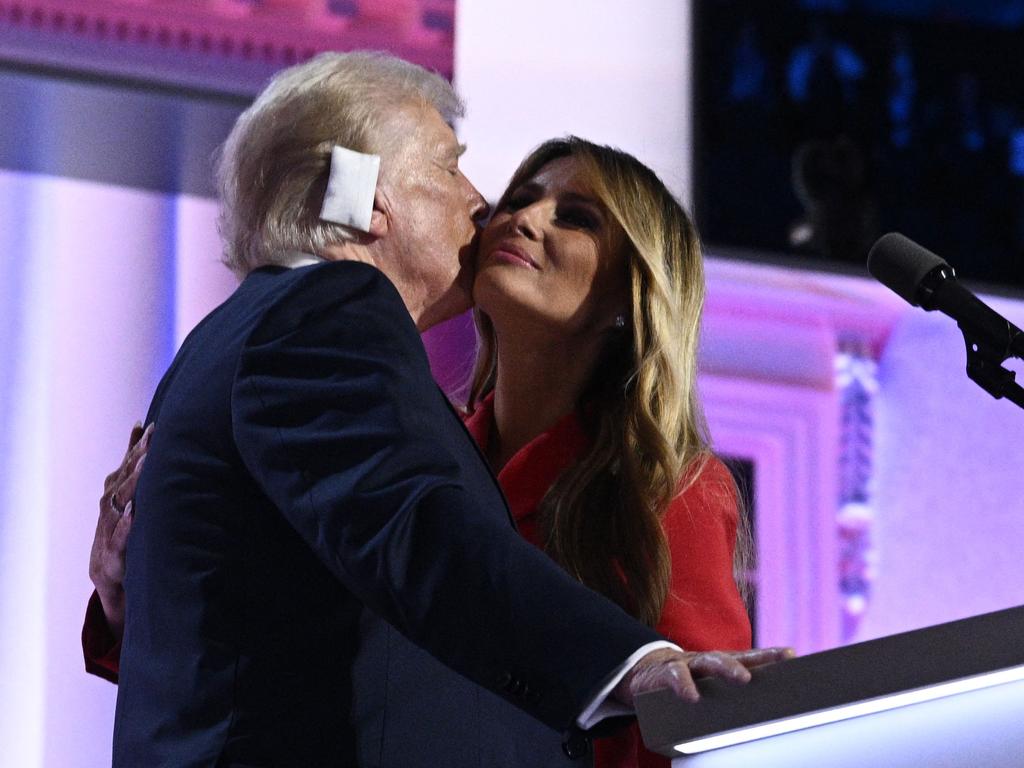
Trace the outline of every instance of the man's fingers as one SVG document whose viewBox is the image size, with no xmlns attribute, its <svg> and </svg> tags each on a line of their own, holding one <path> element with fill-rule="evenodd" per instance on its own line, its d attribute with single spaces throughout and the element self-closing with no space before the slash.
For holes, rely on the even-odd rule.
<svg viewBox="0 0 1024 768">
<path fill-rule="evenodd" d="M 698 690 L 686 662 L 682 660 L 662 661 L 654 663 L 639 671 L 633 678 L 630 685 L 630 694 L 633 699 L 641 693 L 666 688 L 671 688 L 679 699 L 690 702 L 696 702 L 700 698 Z"/>
<path fill-rule="evenodd" d="M 682 662 L 674 662 L 668 665 L 667 675 L 670 685 L 677 696 L 682 700 L 693 703 L 699 701 L 700 695 L 688 665 Z M 663 687 L 659 685 L 654 687 Z"/>
<path fill-rule="evenodd" d="M 694 679 L 712 677 L 738 684 L 745 684 L 751 680 L 750 668 L 785 660 L 795 655 L 792 649 L 776 647 L 743 651 L 716 651 L 682 653 L 665 649 L 654 651 L 643 658 L 634 669 L 628 682 L 624 680 L 618 697 L 627 703 L 641 693 L 668 687 L 683 701 L 698 702 L 701 695 Z"/>
<path fill-rule="evenodd" d="M 691 672 L 698 677 L 713 677 L 741 684 L 749 682 L 750 678 L 750 673 L 744 665 L 730 654 L 717 652 L 699 653 L 690 663 Z"/>
<path fill-rule="evenodd" d="M 735 652 L 731 655 L 745 667 L 749 668 L 777 662 L 795 657 L 794 649 L 787 647 L 772 647 L 770 648 L 754 649 L 747 651 Z"/>
</svg>

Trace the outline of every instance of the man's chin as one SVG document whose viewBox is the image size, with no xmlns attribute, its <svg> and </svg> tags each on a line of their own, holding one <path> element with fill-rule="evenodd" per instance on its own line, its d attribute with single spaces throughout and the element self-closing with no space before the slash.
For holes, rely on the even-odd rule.
<svg viewBox="0 0 1024 768">
<path fill-rule="evenodd" d="M 423 332 L 439 324 L 463 314 L 472 307 L 470 294 L 457 282 L 449 288 L 449 290 L 422 313 L 417 324 L 419 332 Z"/>
<path fill-rule="evenodd" d="M 473 248 L 471 255 L 461 260 L 461 267 L 456 277 L 451 290 L 452 298 L 460 307 L 455 314 L 461 314 L 474 306 L 473 297 L 473 289 L 476 273 L 475 264 L 476 252 Z"/>
<path fill-rule="evenodd" d="M 475 279 L 476 273 L 478 249 L 479 245 L 477 236 L 470 243 L 459 250 L 459 261 L 460 267 L 454 283 L 461 288 L 471 302 L 472 290 Z"/>
<path fill-rule="evenodd" d="M 446 320 L 463 314 L 472 308 L 473 304 L 471 290 L 471 283 L 465 286 L 459 281 L 454 284 L 445 301 Z"/>
</svg>

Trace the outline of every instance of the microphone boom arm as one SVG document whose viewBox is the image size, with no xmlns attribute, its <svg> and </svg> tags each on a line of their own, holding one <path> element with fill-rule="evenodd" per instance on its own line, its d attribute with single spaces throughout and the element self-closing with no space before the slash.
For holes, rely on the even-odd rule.
<svg viewBox="0 0 1024 768">
<path fill-rule="evenodd" d="M 996 399 L 1004 398 L 1024 409 L 1024 387 L 1015 382 L 1016 373 L 1001 366 L 1010 357 L 1024 358 L 1024 332 L 995 312 L 953 279 L 955 272 L 945 262 L 925 275 L 919 286 L 919 305 L 928 311 L 937 309 L 955 319 L 963 335 L 967 353 L 967 376 Z"/>
<path fill-rule="evenodd" d="M 1002 363 L 1012 355 L 1024 360 L 1024 356 L 1019 352 L 1008 354 L 994 348 L 961 327 L 967 350 L 967 364 L 966 369 L 968 377 L 996 399 L 1004 398 L 1024 409 L 1024 387 L 1015 382 L 1016 373 L 1003 367 Z M 1019 333 L 1015 338 L 1019 342 L 1023 338 Z"/>
<path fill-rule="evenodd" d="M 996 399 L 1005 398 L 1024 409 L 1024 388 L 1015 381 L 1016 373 L 1001 366 L 1008 358 L 1014 357 L 1024 360 L 1024 332 L 993 310 L 957 281 L 955 270 L 937 255 L 898 233 L 885 234 L 872 246 L 867 263 L 869 272 L 883 284 L 910 304 L 931 311 L 937 310 L 955 320 L 963 334 L 967 351 L 967 375 Z"/>
</svg>

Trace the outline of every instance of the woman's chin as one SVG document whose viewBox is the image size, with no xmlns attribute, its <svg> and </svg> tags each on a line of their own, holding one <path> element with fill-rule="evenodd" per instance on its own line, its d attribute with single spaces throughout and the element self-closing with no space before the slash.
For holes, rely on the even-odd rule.
<svg viewBox="0 0 1024 768">
<path fill-rule="evenodd" d="M 472 298 L 475 306 L 493 319 L 495 314 L 502 315 L 534 311 L 536 303 L 528 290 L 516 284 L 514 280 L 503 279 L 503 276 L 495 274 L 491 269 L 478 272 L 473 285 Z"/>
</svg>

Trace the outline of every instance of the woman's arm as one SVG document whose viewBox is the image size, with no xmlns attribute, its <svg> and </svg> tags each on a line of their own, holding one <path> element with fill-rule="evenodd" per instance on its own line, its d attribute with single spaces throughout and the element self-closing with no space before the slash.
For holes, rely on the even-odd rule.
<svg viewBox="0 0 1024 768">
<path fill-rule="evenodd" d="M 128 448 L 119 467 L 106 478 L 90 557 L 89 576 L 96 588 L 89 602 L 82 632 L 83 651 L 87 671 L 116 683 L 121 639 L 124 628 L 124 592 L 123 587 L 126 545 L 133 518 L 133 497 L 152 434 L 152 425 L 144 428 L 138 423 L 132 430 Z"/>
<path fill-rule="evenodd" d="M 672 571 L 670 590 L 658 629 L 661 633 L 687 650 L 746 649 L 751 647 L 751 627 L 747 611 L 734 579 L 733 556 L 736 543 L 739 514 L 734 482 L 727 468 L 718 458 L 711 457 L 694 483 L 671 503 L 663 518 L 663 524 L 669 545 Z"/>
<path fill-rule="evenodd" d="M 711 457 L 694 483 L 682 494 L 674 499 L 662 519 L 670 549 L 671 567 L 670 593 L 657 628 L 659 632 L 688 651 L 709 651 L 713 649 L 748 649 L 751 643 L 751 628 L 746 609 L 733 577 L 733 553 L 736 543 L 739 512 L 734 483 L 728 470 L 719 459 Z M 595 741 L 595 768 L 668 768 L 670 760 L 644 749 L 638 726 L 634 723 L 611 738 Z"/>
</svg>

